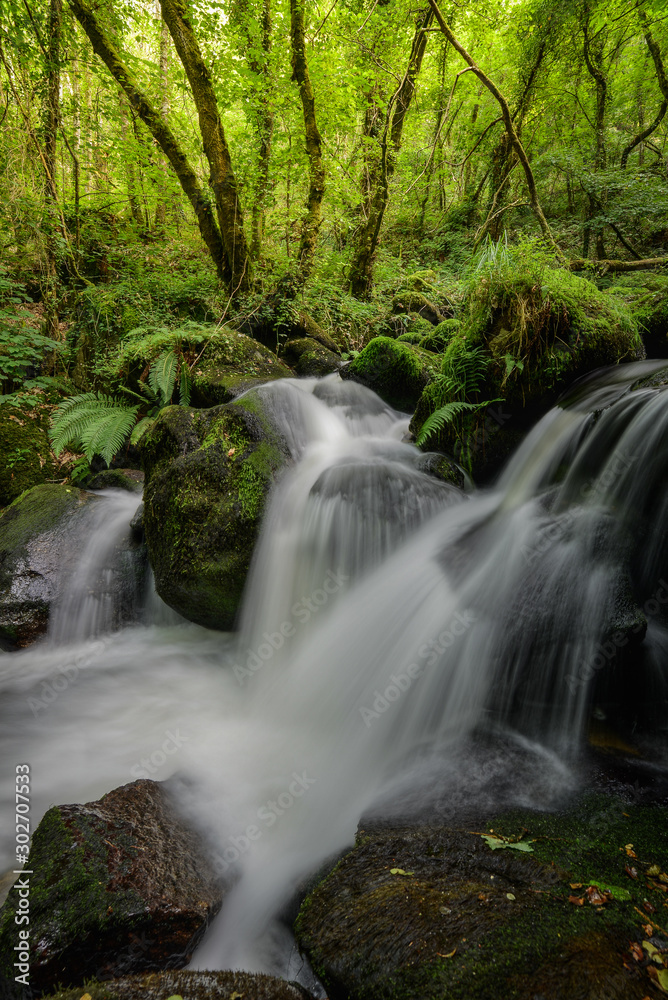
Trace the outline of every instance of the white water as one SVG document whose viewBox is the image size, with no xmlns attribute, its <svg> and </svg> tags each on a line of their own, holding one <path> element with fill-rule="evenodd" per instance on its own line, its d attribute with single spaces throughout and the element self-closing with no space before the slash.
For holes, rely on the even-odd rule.
<svg viewBox="0 0 668 1000">
<path fill-rule="evenodd" d="M 663 726 L 668 722 L 661 575 L 665 570 L 665 473 L 668 444 L 668 393 L 649 391 L 627 394 L 628 383 L 649 369 L 633 365 L 588 388 L 579 404 L 547 414 L 512 461 L 495 489 L 466 497 L 424 473 L 424 456 L 402 441 L 408 423 L 365 389 L 336 379 L 275 382 L 261 390 L 297 461 L 276 489 L 256 553 L 238 637 L 187 625 L 136 625 L 112 634 L 76 599 L 45 643 L 0 658 L 4 760 L 30 761 L 34 786 L 33 821 L 52 802 L 85 801 L 136 778 L 184 774 L 183 803 L 209 832 L 231 886 L 221 915 L 195 958 L 199 967 L 241 967 L 285 971 L 274 920 L 298 881 L 352 842 L 359 817 L 367 811 L 457 810 L 497 799 L 548 806 L 577 782 L 576 751 L 584 735 L 605 635 L 628 619 L 623 582 L 630 569 L 638 601 L 655 600 L 647 660 Z M 91 552 L 98 545 L 111 534 L 103 529 L 91 538 Z"/>
</svg>

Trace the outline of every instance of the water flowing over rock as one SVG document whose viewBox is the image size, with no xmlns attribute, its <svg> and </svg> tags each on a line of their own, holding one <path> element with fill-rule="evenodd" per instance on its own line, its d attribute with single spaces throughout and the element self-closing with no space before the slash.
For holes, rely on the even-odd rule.
<svg viewBox="0 0 668 1000">
<path fill-rule="evenodd" d="M 138 595 L 141 585 L 142 555 L 129 533 L 129 522 L 139 500 L 131 497 L 113 498 L 99 496 L 73 487 L 42 485 L 31 489 L 0 514 L 0 638 L 10 647 L 27 645 L 50 629 L 55 641 L 60 641 L 62 624 L 70 638 L 90 636 L 99 629 L 116 627 L 135 618 Z M 102 520 L 105 524 L 105 545 L 93 563 L 81 566 L 82 541 Z M 77 601 L 89 606 L 88 624 L 80 622 L 76 634 L 72 632 L 74 605 Z M 53 612 L 61 607 L 60 624 Z M 97 594 L 91 596 L 93 586 Z"/>
<path fill-rule="evenodd" d="M 183 1000 L 230 1000 L 230 996 L 252 1000 L 312 1000 L 311 994 L 297 984 L 261 974 L 251 974 L 240 972 L 195 972 L 194 971 L 168 972 L 129 976 L 107 982 L 98 987 L 87 984 L 87 990 L 103 989 L 105 1000 L 166 1000 L 170 996 L 177 995 Z M 81 988 L 77 990 L 61 991 L 53 995 L 53 1000 L 81 1000 Z"/>
<path fill-rule="evenodd" d="M 536 425 L 493 488 L 465 493 L 431 474 L 439 464 L 405 441 L 408 421 L 367 388 L 339 377 L 277 381 L 215 411 L 166 410 L 164 435 L 149 458 L 146 512 L 165 482 L 164 511 L 153 510 L 152 543 L 178 542 L 177 524 L 194 540 L 218 531 L 215 506 L 227 483 L 238 505 L 244 463 L 264 441 L 250 419 L 262 420 L 278 450 L 276 463 L 262 480 L 263 523 L 255 522 L 252 559 L 244 567 L 238 634 L 224 634 L 174 622 L 123 629 L 94 644 L 82 641 L 0 657 L 2 738 L 33 768 L 36 817 L 53 801 L 86 801 L 136 775 L 146 759 L 148 776 L 165 778 L 176 768 L 188 778 L 179 784 L 180 802 L 214 840 L 228 888 L 221 912 L 196 952 L 193 967 L 255 970 L 295 978 L 289 970 L 290 938 L 282 922 L 296 888 L 325 862 L 350 849 L 361 816 L 428 823 L 459 833 L 484 829 L 466 822 L 471 803 L 533 810 L 534 829 L 588 778 L 583 766 L 588 739 L 605 740 L 627 769 L 634 754 L 657 779 L 668 767 L 668 554 L 665 489 L 668 394 L 661 384 L 647 384 L 661 366 L 647 362 L 608 370 L 585 382 Z M 34 717 L 29 697 L 37 684 L 81 654 L 88 657 L 78 679 Z M 644 842 L 647 826 L 642 809 L 609 819 L 615 864 L 626 859 L 625 845 Z M 242 533 L 236 512 L 210 549 L 211 581 L 226 583 L 220 554 Z M 175 757 L 161 762 L 151 756 L 175 725 L 188 737 Z M 603 935 L 600 952 L 620 959 L 630 938 Z M 194 499 L 186 494 L 188 461 L 198 455 L 191 480 Z M 188 579 L 200 607 L 204 602 L 195 572 Z M 476 747 L 482 779 L 467 765 Z M 654 847 L 638 854 L 666 865 Z M 540 835 L 559 845 L 558 825 Z M 570 954 L 575 968 L 586 949 L 579 946 Z M 498 743 L 520 749 L 499 757 Z M 572 882 L 598 876 L 585 869 Z M 207 449 L 218 457 L 207 469 Z"/>
<path fill-rule="evenodd" d="M 80 805 L 55 806 L 45 815 L 34 835 L 29 864 L 30 908 L 30 984 L 37 992 L 52 989 L 59 983 L 83 986 L 84 980 L 93 977 L 102 980 L 144 970 L 178 969 L 185 966 L 213 914 L 220 908 L 222 893 L 220 882 L 199 836 L 183 822 L 163 785 L 142 779 L 114 790 L 98 801 Z M 2 954 L 3 996 L 22 995 L 7 957 L 12 954 L 17 888 L 13 888 L 0 915 L 0 947 Z"/>
</svg>

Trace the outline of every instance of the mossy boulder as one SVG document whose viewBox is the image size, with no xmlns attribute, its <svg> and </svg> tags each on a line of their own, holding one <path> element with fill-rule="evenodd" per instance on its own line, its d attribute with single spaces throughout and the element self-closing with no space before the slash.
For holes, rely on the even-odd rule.
<svg viewBox="0 0 668 1000">
<path fill-rule="evenodd" d="M 134 972 L 184 967 L 189 961 L 196 946 L 222 902 L 222 886 L 200 838 L 182 819 L 163 784 L 141 779 L 110 792 L 100 800 L 82 805 L 53 806 L 45 815 L 34 834 L 28 864 L 30 928 L 30 984 L 34 991 L 53 990 L 58 984 L 82 987 L 85 980 L 92 977 L 102 980 Z M 3 997 L 23 997 L 12 966 L 19 930 L 14 921 L 21 883 L 21 875 L 0 912 L 0 955 Z"/>
<path fill-rule="evenodd" d="M 406 412 L 413 410 L 424 389 L 439 374 L 440 366 L 434 355 L 415 346 L 400 342 L 387 337 L 375 337 L 341 373 L 341 377 L 353 379 L 372 389 L 387 403 L 397 409 Z"/>
<path fill-rule="evenodd" d="M 341 357 L 324 347 L 317 341 L 309 337 L 304 338 L 289 340 L 282 351 L 282 359 L 287 362 L 298 376 L 307 377 L 320 377 L 338 371 L 342 364 Z"/>
<path fill-rule="evenodd" d="M 237 402 L 203 410 L 168 406 L 140 442 L 145 475 L 143 524 L 157 592 L 168 605 L 189 620 L 211 628 L 230 629 L 234 625 L 267 497 L 276 477 L 290 459 L 289 449 L 267 415 L 261 394 L 252 391 Z"/>
<path fill-rule="evenodd" d="M 424 332 L 419 330 L 407 331 L 396 338 L 399 343 L 407 343 L 412 345 L 419 346 L 424 338 Z"/>
<path fill-rule="evenodd" d="M 607 289 L 607 294 L 616 297 L 628 305 L 635 320 L 639 324 L 648 357 L 668 357 L 668 274 L 655 274 L 644 272 L 618 276 L 613 285 Z"/>
<path fill-rule="evenodd" d="M 460 333 L 462 324 L 460 320 L 455 318 L 450 318 L 445 320 L 437 326 L 428 331 L 421 341 L 420 345 L 423 349 L 431 351 L 435 353 L 442 353 L 454 337 Z"/>
<path fill-rule="evenodd" d="M 180 970 L 123 977 L 102 983 L 90 981 L 85 984 L 85 990 L 92 1000 L 165 1000 L 175 995 L 182 1000 L 229 1000 L 234 997 L 252 1000 L 312 1000 L 311 995 L 301 985 L 264 974 L 233 971 L 208 971 Z M 82 988 L 74 990 L 62 990 L 50 995 L 50 1000 L 81 1000 Z"/>
<path fill-rule="evenodd" d="M 645 355 L 638 325 L 627 305 L 618 298 L 600 291 L 593 283 L 562 268 L 546 266 L 523 269 L 518 265 L 514 270 L 484 273 L 472 284 L 462 318 L 461 334 L 469 347 L 482 346 L 491 356 L 494 396 L 503 396 L 508 406 L 533 407 L 532 418 L 547 409 L 572 380 L 597 368 L 640 359 Z"/>
<path fill-rule="evenodd" d="M 0 507 L 6 506 L 28 489 L 55 477 L 56 473 L 56 463 L 52 453 L 48 437 L 49 415 L 52 407 L 39 405 L 28 407 L 0 405 Z"/>
<path fill-rule="evenodd" d="M 296 924 L 296 939 L 334 999 L 357 1000 L 469 1000 L 473 998 L 521 1000 L 599 1000 L 603 997 L 630 1000 L 655 994 L 641 942 L 649 940 L 663 962 L 668 943 L 656 924 L 648 925 L 646 901 L 660 913 L 666 896 L 659 876 L 668 866 L 665 834 L 668 808 L 633 805 L 611 795 L 586 795 L 564 814 L 519 811 L 459 824 L 465 830 L 434 826 L 360 831 L 355 847 L 304 902 Z M 491 829 L 502 845 L 493 850 L 480 834 Z M 630 878 L 624 866 L 635 867 L 639 878 Z M 630 945 L 637 944 L 640 961 L 633 958 Z M 633 845 L 634 859 L 629 861 L 625 845 Z M 520 840 L 529 851 L 511 847 Z"/>
<path fill-rule="evenodd" d="M 393 314 L 416 313 L 422 318 L 434 325 L 438 324 L 445 318 L 436 305 L 421 292 L 411 289 L 405 289 L 398 292 L 392 299 L 392 310 Z"/>
<path fill-rule="evenodd" d="M 204 350 L 199 351 L 200 357 L 192 371 L 193 380 L 191 402 L 195 407 L 209 407 L 229 402 L 248 389 L 274 379 L 294 376 L 294 372 L 270 350 L 250 337 L 229 328 L 224 328 L 211 337 Z"/>
<path fill-rule="evenodd" d="M 93 505 L 101 501 L 95 495 L 73 487 L 51 484 L 34 486 L 0 513 L 0 638 L 5 645 L 20 647 L 27 645 L 46 632 L 52 607 L 61 595 L 62 588 L 81 553 L 81 540 Z"/>
</svg>

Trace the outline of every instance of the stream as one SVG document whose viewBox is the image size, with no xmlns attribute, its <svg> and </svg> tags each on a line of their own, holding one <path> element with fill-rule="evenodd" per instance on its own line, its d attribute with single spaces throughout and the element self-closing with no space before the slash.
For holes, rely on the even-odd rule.
<svg viewBox="0 0 668 1000">
<path fill-rule="evenodd" d="M 363 815 L 452 817 L 471 806 L 518 804 L 550 809 L 582 782 L 581 754 L 592 717 L 649 745 L 657 768 L 667 766 L 668 677 L 668 393 L 662 388 L 629 389 L 660 366 L 642 361 L 591 377 L 537 424 L 492 487 L 464 493 L 431 475 L 427 457 L 406 441 L 409 418 L 392 410 L 368 389 L 337 377 L 272 382 L 258 390 L 296 458 L 272 494 L 247 585 L 238 633 L 219 633 L 186 623 L 160 601 L 149 582 L 136 623 L 116 631 L 104 580 L 114 573 L 113 550 L 136 511 L 139 497 L 111 490 L 105 495 L 82 546 L 80 566 L 44 640 L 20 652 L 0 654 L 2 754 L 13 784 L 14 762 L 31 763 L 33 825 L 52 803 L 86 802 L 136 778 L 173 779 L 184 808 L 214 841 L 219 867 L 232 881 L 224 906 L 191 963 L 195 968 L 244 968 L 297 977 L 290 933 L 279 918 L 300 882 L 351 844 Z M 0 835 L 4 868 L 12 866 L 13 813 L 4 799 Z"/>
</svg>

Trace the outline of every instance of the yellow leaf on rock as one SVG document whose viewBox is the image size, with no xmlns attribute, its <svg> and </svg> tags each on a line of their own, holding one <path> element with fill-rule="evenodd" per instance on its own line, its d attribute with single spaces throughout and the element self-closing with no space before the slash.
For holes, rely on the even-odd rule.
<svg viewBox="0 0 668 1000">
<path fill-rule="evenodd" d="M 394 875 L 409 876 L 413 875 L 415 872 L 409 872 L 399 868 L 390 868 L 390 873 Z"/>
</svg>

